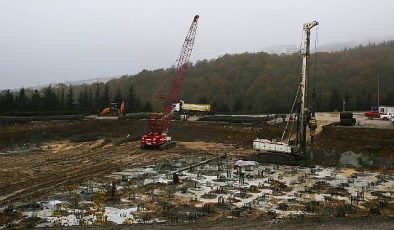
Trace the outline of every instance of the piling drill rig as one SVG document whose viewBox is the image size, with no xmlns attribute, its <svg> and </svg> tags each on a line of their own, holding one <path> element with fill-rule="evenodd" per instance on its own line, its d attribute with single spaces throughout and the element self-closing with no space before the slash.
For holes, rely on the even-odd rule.
<svg viewBox="0 0 394 230">
<path fill-rule="evenodd" d="M 173 107 L 175 103 L 179 102 L 182 87 L 185 76 L 186 71 L 188 67 L 189 62 L 195 39 L 198 19 L 199 19 L 199 15 L 195 15 L 187 35 L 185 39 L 178 58 L 175 65 L 175 74 L 171 81 L 170 89 L 168 94 L 159 98 L 166 100 L 165 103 L 163 115 L 155 114 L 157 113 L 151 114 L 148 124 L 149 130 L 141 137 L 141 148 L 151 147 L 156 148 L 163 149 L 173 147 L 175 146 L 175 143 L 171 141 L 171 135 L 169 134 L 169 130 L 173 116 L 174 111 Z"/>
<path fill-rule="evenodd" d="M 303 25 L 304 40 L 303 49 L 301 50 L 302 60 L 302 77 L 296 97 L 293 104 L 291 114 L 292 114 L 295 107 L 297 112 L 295 121 L 296 123 L 296 140 L 290 140 L 291 130 L 289 132 L 289 143 L 283 143 L 285 132 L 290 122 L 290 118 L 282 135 L 281 141 L 256 138 L 253 142 L 253 148 L 259 151 L 273 152 L 293 156 L 301 156 L 305 159 L 309 159 L 312 163 L 313 159 L 314 141 L 315 131 L 317 127 L 315 116 L 314 102 L 314 98 L 312 95 L 312 104 L 309 99 L 309 69 L 310 43 L 310 30 L 319 24 L 316 20 Z M 310 130 L 311 144 L 310 156 L 307 155 L 307 126 Z M 298 106 L 294 105 L 298 104 Z"/>
</svg>

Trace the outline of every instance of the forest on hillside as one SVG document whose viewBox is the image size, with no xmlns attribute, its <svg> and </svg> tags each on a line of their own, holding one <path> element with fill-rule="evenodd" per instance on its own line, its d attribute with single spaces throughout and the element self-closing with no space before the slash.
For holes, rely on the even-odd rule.
<svg viewBox="0 0 394 230">
<path fill-rule="evenodd" d="M 196 103 L 209 103 L 217 113 L 264 113 L 289 112 L 301 79 L 301 60 L 298 53 L 281 55 L 258 52 L 257 53 L 227 54 L 215 59 L 198 61 L 190 64 L 183 87 L 181 99 L 187 102 Z M 168 92 L 171 78 L 175 71 L 172 67 L 167 69 L 144 70 L 135 75 L 127 75 L 111 80 L 106 83 L 83 84 L 74 86 L 61 84 L 46 87 L 40 90 L 21 89 L 17 91 L 3 90 L 0 94 L 0 115 L 60 114 L 81 114 L 96 113 L 106 107 L 111 102 L 120 102 L 125 100 L 127 112 L 154 111 L 162 111 L 163 103 L 159 96 Z M 319 52 L 311 55 L 309 72 L 311 87 L 315 89 L 316 111 L 337 111 L 342 110 L 342 104 L 345 99 L 347 110 L 362 111 L 377 105 L 378 91 L 378 78 L 380 82 L 380 105 L 394 105 L 394 41 L 383 42 L 335 52 Z"/>
</svg>

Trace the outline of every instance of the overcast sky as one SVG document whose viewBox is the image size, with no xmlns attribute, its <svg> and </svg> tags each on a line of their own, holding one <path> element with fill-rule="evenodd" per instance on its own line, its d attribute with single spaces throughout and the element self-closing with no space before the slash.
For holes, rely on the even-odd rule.
<svg viewBox="0 0 394 230">
<path fill-rule="evenodd" d="M 394 0 L 388 0 L 274 0 L 270 1 L 258 0 L 197 0 L 191 1 L 183 0 L 18 0 L 0 0 L 0 89 L 26 87 L 50 83 L 70 81 L 137 73 L 143 69 L 166 68 L 174 64 L 188 29 L 195 14 L 200 15 L 196 41 L 191 61 L 215 58 L 226 53 L 255 52 L 264 50 L 268 47 L 280 45 L 295 45 L 300 43 L 303 23 L 316 20 L 320 23 L 318 29 L 319 45 L 340 42 L 394 38 Z"/>
</svg>

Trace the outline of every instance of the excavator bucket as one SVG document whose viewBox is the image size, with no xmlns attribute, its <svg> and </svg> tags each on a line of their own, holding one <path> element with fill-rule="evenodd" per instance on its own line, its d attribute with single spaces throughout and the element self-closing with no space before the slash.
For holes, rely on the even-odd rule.
<svg viewBox="0 0 394 230">
<path fill-rule="evenodd" d="M 119 114 L 121 114 L 125 115 L 126 113 L 125 108 L 125 104 L 123 100 L 119 109 Z"/>
<path fill-rule="evenodd" d="M 100 112 L 101 117 L 102 116 L 104 116 L 109 114 L 110 112 L 110 108 L 108 107 L 104 109 Z"/>
</svg>

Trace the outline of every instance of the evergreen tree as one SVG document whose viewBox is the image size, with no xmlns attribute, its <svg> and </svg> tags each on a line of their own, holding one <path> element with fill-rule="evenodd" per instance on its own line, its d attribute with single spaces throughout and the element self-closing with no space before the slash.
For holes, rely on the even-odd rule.
<svg viewBox="0 0 394 230">
<path fill-rule="evenodd" d="M 384 105 L 393 106 L 394 106 L 394 90 L 392 89 L 389 90 L 391 91 L 388 91 L 385 95 L 383 102 Z"/>
<path fill-rule="evenodd" d="M 365 102 L 363 102 L 361 97 L 358 95 L 356 97 L 355 110 L 360 111 L 365 109 L 363 107 L 364 103 Z"/>
<path fill-rule="evenodd" d="M 316 112 L 321 112 L 325 111 L 323 105 L 323 97 L 321 91 L 319 91 L 316 95 L 315 100 Z"/>
<path fill-rule="evenodd" d="M 66 98 L 66 102 L 65 102 L 67 110 L 73 110 L 74 108 L 74 99 L 73 90 L 71 85 L 69 85 L 69 90 Z"/>
<path fill-rule="evenodd" d="M 146 101 L 143 107 L 143 112 L 152 112 L 153 110 L 151 102 L 148 101 L 147 103 Z"/>
<path fill-rule="evenodd" d="M 31 110 L 36 111 L 40 109 L 41 107 L 41 96 L 38 90 L 34 90 L 34 91 L 31 97 L 31 101 L 30 106 Z"/>
<path fill-rule="evenodd" d="M 139 97 L 135 97 L 134 110 L 134 112 L 140 112 L 142 109 L 142 103 Z M 152 108 L 151 110 L 153 110 Z"/>
<path fill-rule="evenodd" d="M 85 86 L 83 91 L 80 92 L 78 100 L 78 106 L 80 111 L 83 112 L 88 112 L 90 110 L 89 105 L 89 97 L 87 89 L 87 87 Z"/>
<path fill-rule="evenodd" d="M 119 104 L 120 106 L 121 102 L 122 104 L 123 98 L 121 91 L 118 89 L 114 97 L 113 102 L 115 102 Z"/>
<path fill-rule="evenodd" d="M 94 112 L 95 110 L 94 101 L 91 87 L 89 87 L 88 102 L 88 106 L 89 110 L 87 111 L 91 112 Z"/>
<path fill-rule="evenodd" d="M 135 94 L 134 91 L 133 86 L 131 85 L 127 94 L 126 101 L 126 108 L 127 112 L 136 112 L 140 109 L 138 109 L 136 107 L 137 102 L 136 104 L 137 99 Z"/>
<path fill-rule="evenodd" d="M 203 96 L 199 98 L 198 101 L 199 104 L 208 104 L 209 103 L 208 99 L 204 96 Z"/>
<path fill-rule="evenodd" d="M 26 111 L 29 109 L 27 108 L 28 102 L 28 98 L 25 93 L 25 89 L 23 88 L 21 88 L 18 95 L 17 100 L 17 107 L 19 111 Z"/>
<path fill-rule="evenodd" d="M 372 100 L 372 94 L 370 91 L 366 96 L 366 104 L 364 106 L 364 110 L 367 109 L 368 109 L 374 106 Z"/>
<path fill-rule="evenodd" d="M 242 101 L 241 99 L 237 99 L 235 103 L 234 102 L 233 112 L 238 113 L 242 111 L 243 110 L 243 106 Z"/>
<path fill-rule="evenodd" d="M 60 90 L 59 101 L 59 109 L 64 110 L 65 95 L 64 88 L 64 84 L 61 84 Z"/>
<path fill-rule="evenodd" d="M 42 101 L 43 109 L 47 111 L 53 111 L 56 109 L 57 105 L 57 100 L 56 95 L 54 91 L 54 90 L 50 84 L 48 87 L 43 88 L 43 96 Z"/>
<path fill-rule="evenodd" d="M 9 91 L 11 90 L 6 90 L 4 91 L 3 92 L 3 96 L 1 98 L 1 102 L 2 108 L 6 113 L 12 111 L 16 110 L 15 101 L 14 95 Z"/>
<path fill-rule="evenodd" d="M 253 110 L 253 106 L 249 104 L 248 106 L 247 104 L 247 109 L 246 107 L 247 112 L 251 112 Z"/>
<path fill-rule="evenodd" d="M 211 106 L 211 111 L 215 111 L 214 112 L 218 110 L 218 103 L 215 101 L 214 100 Z"/>
<path fill-rule="evenodd" d="M 98 82 L 96 82 L 96 86 L 95 97 L 94 101 L 95 103 L 95 111 L 100 111 L 101 109 L 101 101 L 100 90 L 100 86 Z"/>
<path fill-rule="evenodd" d="M 218 107 L 218 112 L 221 112 L 226 113 L 230 112 L 230 109 L 228 105 L 227 104 L 223 104 Z"/>
<path fill-rule="evenodd" d="M 86 110 L 86 104 L 84 100 L 84 96 L 82 91 L 79 92 L 78 101 L 78 109 L 80 112 L 84 111 L 85 108 Z"/>
<path fill-rule="evenodd" d="M 104 108 L 108 107 L 110 103 L 110 98 L 109 94 L 110 94 L 109 90 L 109 86 L 107 82 L 105 85 L 104 92 L 101 99 L 100 107 L 101 109 Z"/>
<path fill-rule="evenodd" d="M 340 97 L 337 89 L 333 89 L 330 96 L 329 103 L 329 110 L 332 111 L 341 111 L 341 103 L 342 101 Z"/>
</svg>

